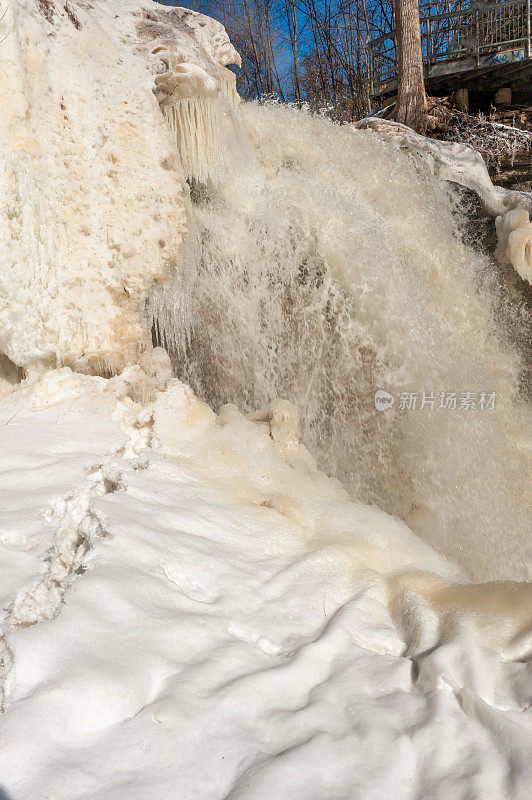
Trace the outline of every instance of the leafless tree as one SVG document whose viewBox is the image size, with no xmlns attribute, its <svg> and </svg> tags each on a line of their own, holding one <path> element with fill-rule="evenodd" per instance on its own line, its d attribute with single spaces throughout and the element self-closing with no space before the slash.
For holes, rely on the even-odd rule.
<svg viewBox="0 0 532 800">
<path fill-rule="evenodd" d="M 218 19 L 224 24 L 232 41 L 242 56 L 242 68 L 237 71 L 237 89 L 246 98 L 271 98 L 307 105 L 341 120 L 357 119 L 367 114 L 371 106 L 367 41 L 396 30 L 399 88 L 396 113 L 397 119 L 418 129 L 422 127 L 425 108 L 419 18 L 419 8 L 423 15 L 450 11 L 468 4 L 470 0 L 188 0 L 178 1 Z M 395 57 L 393 39 L 390 35 L 392 45 L 391 58 Z"/>
<path fill-rule="evenodd" d="M 395 0 L 394 4 L 396 31 L 396 49 L 398 84 L 397 98 L 394 116 L 396 121 L 409 126 L 418 131 L 423 131 L 425 124 L 427 105 L 424 84 L 418 0 Z"/>
</svg>

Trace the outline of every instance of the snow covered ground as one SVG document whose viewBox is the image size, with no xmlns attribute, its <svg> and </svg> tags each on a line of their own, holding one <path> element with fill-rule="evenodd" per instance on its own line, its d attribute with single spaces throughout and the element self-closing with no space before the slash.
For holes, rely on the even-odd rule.
<svg viewBox="0 0 532 800">
<path fill-rule="evenodd" d="M 520 798 L 530 796 L 532 723 L 529 709 L 530 670 L 523 658 L 529 650 L 530 594 L 526 585 L 470 586 L 462 571 L 431 550 L 399 523 L 376 509 L 350 502 L 340 485 L 316 470 L 312 457 L 297 443 L 295 409 L 279 401 L 252 422 L 227 405 L 217 416 L 176 379 L 148 405 L 133 402 L 144 374 L 109 380 L 77 375 L 65 368 L 19 388 L 1 401 L 0 561 L 4 619 L 0 788 L 13 800 L 117 800 L 237 798 L 323 800 L 327 798 Z"/>
</svg>

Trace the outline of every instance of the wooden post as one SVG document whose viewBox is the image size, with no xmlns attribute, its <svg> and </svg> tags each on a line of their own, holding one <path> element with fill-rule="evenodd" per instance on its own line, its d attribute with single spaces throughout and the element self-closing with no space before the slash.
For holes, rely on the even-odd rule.
<svg viewBox="0 0 532 800">
<path fill-rule="evenodd" d="M 455 100 L 455 104 L 458 109 L 468 114 L 469 110 L 468 90 L 465 88 L 461 88 L 456 91 Z"/>
<path fill-rule="evenodd" d="M 527 59 L 531 58 L 532 54 L 531 49 L 531 0 L 527 0 L 526 10 L 527 16 L 527 21 L 526 25 L 527 31 L 527 36 L 525 52 Z"/>
</svg>

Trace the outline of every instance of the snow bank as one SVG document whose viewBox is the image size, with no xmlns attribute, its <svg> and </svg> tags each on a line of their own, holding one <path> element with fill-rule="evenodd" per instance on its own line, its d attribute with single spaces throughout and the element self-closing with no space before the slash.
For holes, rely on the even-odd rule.
<svg viewBox="0 0 532 800">
<path fill-rule="evenodd" d="M 487 214 L 496 218 L 498 242 L 496 257 L 504 263 L 510 263 L 522 278 L 532 284 L 532 223 L 529 218 L 532 211 L 532 194 L 509 190 L 493 185 L 481 155 L 472 148 L 462 143 L 438 141 L 421 136 L 402 124 L 372 117 L 361 120 L 354 127 L 358 129 L 370 129 L 396 141 L 413 152 L 430 155 L 438 169 L 439 177 L 443 180 L 452 181 L 472 190 L 477 194 Z"/>
<path fill-rule="evenodd" d="M 6 0 L 0 27 L 1 56 L 0 63 L 0 148 L 3 156 L 0 177 L 0 351 L 16 366 L 30 371 L 64 364 L 92 373 L 114 372 L 135 361 L 152 334 L 147 306 L 157 284 L 180 269 L 182 235 L 187 226 L 183 194 L 184 170 L 161 107 L 172 108 L 176 92 L 183 96 L 198 92 L 198 74 L 205 77 L 212 93 L 235 105 L 234 78 L 224 65 L 239 60 L 220 24 L 186 9 L 168 9 L 146 0 L 96 0 L 90 4 L 77 0 L 62 5 L 36 0 Z"/>
<path fill-rule="evenodd" d="M 340 484 L 320 473 L 297 439 L 297 416 L 289 404 L 277 402 L 253 421 L 226 405 L 217 416 L 175 378 L 151 405 L 138 404 L 139 385 L 129 374 L 106 381 L 59 370 L 20 388 L 0 402 L 0 423 L 7 434 L 0 467 L 4 474 L 15 463 L 30 476 L 36 499 L 29 501 L 26 484 L 0 481 L 0 502 L 25 511 L 2 521 L 1 562 L 13 576 L 4 594 L 3 675 L 4 709 L 0 755 L 1 788 L 17 800 L 56 795 L 64 800 L 145 800 L 150 797 L 279 799 L 321 800 L 325 797 L 407 798 L 492 797 L 526 799 L 531 774 L 528 756 L 532 725 L 526 708 L 528 639 L 524 632 L 530 623 L 529 587 L 503 584 L 476 587 L 466 582 L 459 569 L 424 545 L 403 525 L 374 508 L 350 502 Z M 62 595 L 54 609 L 35 590 L 52 579 Z M 150 379 L 150 369 L 137 376 L 142 383 Z"/>
</svg>

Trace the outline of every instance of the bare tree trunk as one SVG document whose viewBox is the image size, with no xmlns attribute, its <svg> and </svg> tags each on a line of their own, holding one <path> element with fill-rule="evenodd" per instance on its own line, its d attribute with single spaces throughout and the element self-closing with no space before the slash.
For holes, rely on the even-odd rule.
<svg viewBox="0 0 532 800">
<path fill-rule="evenodd" d="M 394 0 L 395 17 L 397 36 L 396 52 L 397 56 L 398 82 L 398 89 L 397 100 L 394 115 L 395 120 L 408 126 L 419 132 L 424 132 L 426 121 L 426 111 L 427 107 L 423 75 L 419 10 L 418 0 Z"/>
</svg>

